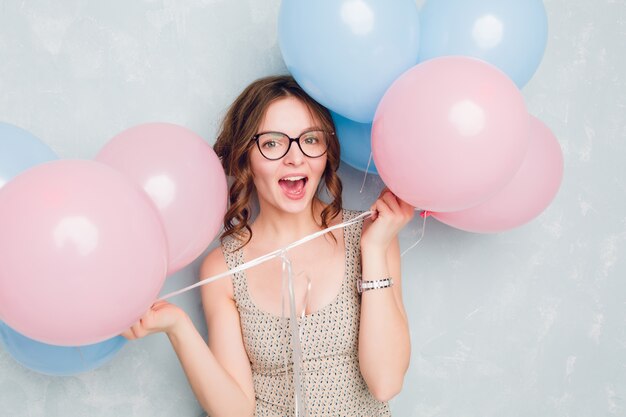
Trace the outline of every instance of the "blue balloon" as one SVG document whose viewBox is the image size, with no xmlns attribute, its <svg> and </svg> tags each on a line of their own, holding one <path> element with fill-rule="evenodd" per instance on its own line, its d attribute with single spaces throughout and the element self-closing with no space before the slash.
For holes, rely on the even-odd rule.
<svg viewBox="0 0 626 417">
<path fill-rule="evenodd" d="M 545 9 L 542 0 L 427 0 L 420 10 L 421 33 L 420 62 L 432 58 L 449 55 L 461 55 L 479 58 L 501 69 L 521 88 L 530 80 L 541 62 L 547 41 L 548 23 Z"/>
<path fill-rule="evenodd" d="M 341 160 L 351 166 L 359 170 L 379 175 L 372 158 L 368 169 L 368 162 L 370 161 L 371 149 L 371 135 L 372 123 L 359 123 L 341 116 L 331 111 L 341 149 Z"/>
<path fill-rule="evenodd" d="M 68 376 L 92 370 L 108 362 L 126 344 L 126 338 L 118 336 L 96 344 L 74 347 L 48 345 L 26 337 L 15 331 L 0 321 L 0 339 L 4 344 L 6 349 L 17 362 L 34 371 L 44 374 L 58 376 Z"/>
<path fill-rule="evenodd" d="M 42 163 L 58 159 L 57 155 L 46 145 L 40 140 L 32 134 L 25 130 L 7 123 L 0 122 L 0 188 L 15 176 L 29 168 Z"/>
<path fill-rule="evenodd" d="M 290 72 L 302 88 L 317 101 L 332 110 L 350 119 L 364 123 L 371 122 L 378 104 L 386 90 L 400 74 L 417 64 L 419 49 L 419 17 L 415 0 L 289 0 L 282 0 L 278 22 L 278 36 L 283 59 Z"/>
</svg>

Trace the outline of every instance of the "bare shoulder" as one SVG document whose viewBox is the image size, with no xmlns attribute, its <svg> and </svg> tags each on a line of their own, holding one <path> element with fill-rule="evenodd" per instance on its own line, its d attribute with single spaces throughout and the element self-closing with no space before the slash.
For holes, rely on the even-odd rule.
<svg viewBox="0 0 626 417">
<path fill-rule="evenodd" d="M 199 273 L 199 280 L 201 280 L 223 273 L 229 270 L 223 251 L 222 247 L 220 246 L 212 250 L 204 259 L 201 265 Z M 225 277 L 208 284 L 201 286 L 201 293 L 203 300 L 210 300 L 215 301 L 216 298 L 225 299 L 233 299 L 233 289 L 231 277 Z"/>
<path fill-rule="evenodd" d="M 222 247 L 218 246 L 210 252 L 204 259 L 201 265 L 200 272 L 201 275 L 205 275 L 205 273 L 214 273 L 214 274 L 223 272 L 228 269 Z"/>
</svg>

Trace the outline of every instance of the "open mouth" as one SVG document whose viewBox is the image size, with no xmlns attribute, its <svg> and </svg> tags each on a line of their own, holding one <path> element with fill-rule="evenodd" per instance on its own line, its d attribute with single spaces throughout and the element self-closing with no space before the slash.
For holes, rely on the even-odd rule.
<svg viewBox="0 0 626 417">
<path fill-rule="evenodd" d="M 295 199 L 299 198 L 303 196 L 306 184 L 308 181 L 308 177 L 302 176 L 291 176 L 279 179 L 279 184 L 282 189 L 289 198 Z"/>
</svg>

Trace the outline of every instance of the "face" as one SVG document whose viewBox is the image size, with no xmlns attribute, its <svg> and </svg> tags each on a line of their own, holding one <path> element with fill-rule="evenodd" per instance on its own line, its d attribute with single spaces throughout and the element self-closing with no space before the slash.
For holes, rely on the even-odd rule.
<svg viewBox="0 0 626 417">
<path fill-rule="evenodd" d="M 294 141 L 285 157 L 277 160 L 268 160 L 260 152 L 256 145 L 252 148 L 250 158 L 254 182 L 258 195 L 261 209 L 270 206 L 289 213 L 298 213 L 310 207 L 326 165 L 327 159 L 326 154 L 316 158 L 306 157 Z M 304 132 L 315 128 L 322 129 L 321 124 L 313 118 L 305 104 L 293 97 L 287 97 L 275 101 L 269 106 L 257 132 L 282 132 L 291 137 L 298 137 Z"/>
</svg>

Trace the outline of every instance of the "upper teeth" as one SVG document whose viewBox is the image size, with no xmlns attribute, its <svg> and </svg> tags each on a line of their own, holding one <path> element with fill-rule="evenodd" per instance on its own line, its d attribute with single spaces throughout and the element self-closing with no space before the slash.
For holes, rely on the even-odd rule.
<svg viewBox="0 0 626 417">
<path fill-rule="evenodd" d="M 292 181 L 296 181 L 306 178 L 302 176 L 295 176 L 293 177 L 286 177 L 282 179 L 285 180 Z"/>
</svg>

